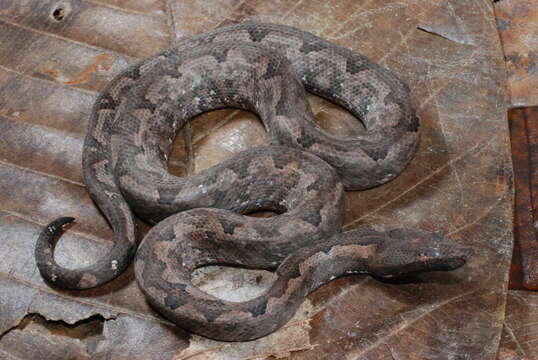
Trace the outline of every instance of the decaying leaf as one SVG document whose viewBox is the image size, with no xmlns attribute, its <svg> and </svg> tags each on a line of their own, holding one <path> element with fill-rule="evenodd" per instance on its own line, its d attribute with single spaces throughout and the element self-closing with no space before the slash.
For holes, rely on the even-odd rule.
<svg viewBox="0 0 538 360">
<path fill-rule="evenodd" d="M 538 289 L 538 240 L 535 229 L 535 225 L 538 218 L 538 171 L 533 164 L 538 164 L 538 122 L 538 109 L 532 108 L 525 109 L 512 109 L 509 113 L 509 119 L 512 149 L 515 191 L 514 234 L 514 252 L 510 275 L 510 289 L 529 289 L 534 290 Z"/>
<path fill-rule="evenodd" d="M 505 103 L 504 61 L 496 30 L 492 5 L 489 1 L 363 0 L 326 1 L 262 0 L 177 1 L 87 0 L 5 0 L 0 3 L 0 253 L 4 254 L 0 267 L 0 356 L 17 359 L 38 353 L 46 358 L 144 358 L 217 359 L 303 358 L 308 359 L 494 359 L 500 337 L 512 243 L 512 185 Z M 89 112 L 99 90 L 118 72 L 132 62 L 171 45 L 172 41 L 221 26 L 255 19 L 293 25 L 360 52 L 392 70 L 409 84 L 423 128 L 418 154 L 403 174 L 389 184 L 368 191 L 348 193 L 345 222 L 348 229 L 364 224 L 383 224 L 443 231 L 462 244 L 472 247 L 475 253 L 466 266 L 454 272 L 426 274 L 389 284 L 362 276 L 351 276 L 337 280 L 311 294 L 293 320 L 275 334 L 255 341 L 243 343 L 221 343 L 190 335 L 169 323 L 149 307 L 134 281 L 132 268 L 117 279 L 97 289 L 75 292 L 52 288 L 40 278 L 33 257 L 34 244 L 42 225 L 59 216 L 75 216 L 78 222 L 62 236 L 55 253 L 59 262 L 70 268 L 94 262 L 110 247 L 111 231 L 87 194 L 81 176 L 80 159 Z M 207 167 L 246 148 L 267 142 L 263 127 L 252 113 L 223 109 L 197 118 L 177 137 L 170 167 L 175 174 L 187 175 Z M 199 273 L 199 283 L 223 297 L 261 291 L 271 280 L 271 273 L 213 269 Z M 362 132 L 362 126 L 347 112 L 312 95 L 309 99 L 320 125 L 333 132 Z"/>
<path fill-rule="evenodd" d="M 499 360 L 530 360 L 538 358 L 538 353 L 536 344 L 538 333 L 538 325 L 536 321 L 538 314 L 538 294 L 534 292 L 524 291 L 509 291 L 507 296 L 506 315 L 499 351 Z"/>
<path fill-rule="evenodd" d="M 496 2 L 495 7 L 495 11 L 497 18 L 497 27 L 502 40 L 505 56 L 509 79 L 508 84 L 511 106 L 515 107 L 528 106 L 534 106 L 538 105 L 538 88 L 536 84 L 538 80 L 538 40 L 535 35 L 538 31 L 538 2 L 535 0 L 505 0 Z"/>
</svg>

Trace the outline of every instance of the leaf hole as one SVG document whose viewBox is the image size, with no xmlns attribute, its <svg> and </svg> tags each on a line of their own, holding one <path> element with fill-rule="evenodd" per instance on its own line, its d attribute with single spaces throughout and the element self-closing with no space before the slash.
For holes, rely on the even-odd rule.
<svg viewBox="0 0 538 360">
<path fill-rule="evenodd" d="M 55 6 L 52 11 L 51 14 L 52 19 L 58 22 L 64 20 L 67 16 L 70 10 L 70 6 L 68 4 L 64 3 L 60 3 Z"/>
<path fill-rule="evenodd" d="M 98 314 L 90 316 L 89 318 L 80 320 L 73 324 L 67 323 L 61 320 L 49 320 L 40 314 L 34 313 L 25 316 L 17 328 L 22 331 L 38 332 L 43 333 L 49 333 L 54 336 L 67 337 L 75 339 L 84 340 L 89 338 L 102 337 L 103 333 L 103 327 L 105 320 L 102 316 Z"/>
</svg>

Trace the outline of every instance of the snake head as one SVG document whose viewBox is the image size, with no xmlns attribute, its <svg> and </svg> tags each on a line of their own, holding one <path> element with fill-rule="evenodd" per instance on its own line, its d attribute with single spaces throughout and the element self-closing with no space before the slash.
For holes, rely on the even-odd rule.
<svg viewBox="0 0 538 360">
<path fill-rule="evenodd" d="M 412 273 L 430 271 L 447 271 L 456 269 L 462 266 L 472 254 L 472 249 L 462 247 L 453 241 L 439 233 L 431 233 L 407 229 L 396 229 L 388 232 L 386 237 L 379 246 L 375 257 L 369 267 L 370 273 L 379 277 L 388 278 Z"/>
</svg>

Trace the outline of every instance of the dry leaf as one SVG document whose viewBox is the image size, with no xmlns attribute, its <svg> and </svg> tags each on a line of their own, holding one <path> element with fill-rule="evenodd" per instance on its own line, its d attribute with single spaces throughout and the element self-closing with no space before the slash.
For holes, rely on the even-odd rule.
<svg viewBox="0 0 538 360">
<path fill-rule="evenodd" d="M 503 45 L 508 73 L 509 78 L 508 85 L 510 96 L 510 102 L 512 107 L 530 106 L 534 106 L 538 105 L 538 88 L 536 84 L 538 80 L 538 39 L 536 35 L 538 31 L 538 1 L 534 0 L 502 0 L 495 3 L 495 11 L 497 18 L 497 26 Z"/>
<path fill-rule="evenodd" d="M 515 193 L 514 234 L 514 249 L 510 274 L 510 289 L 538 289 L 538 241 L 535 229 L 538 219 L 538 170 L 532 165 L 538 163 L 538 116 L 538 109 L 528 108 L 526 109 L 514 109 L 509 112 L 509 119 L 511 138 L 514 175 Z"/>
<path fill-rule="evenodd" d="M 260 359 L 285 357 L 311 359 L 447 359 L 451 358 L 494 359 L 500 335 L 512 241 L 511 223 L 512 203 L 511 165 L 506 120 L 504 62 L 490 2 L 481 0 L 452 1 L 336 0 L 325 1 L 259 0 L 178 1 L 90 0 L 3 0 L 0 4 L 0 195 L 0 252 L 5 255 L 0 265 L 0 356 L 23 359 L 39 353 L 40 358 L 146 358 L 191 359 Z M 60 239 L 56 259 L 66 266 L 77 266 L 97 260 L 110 246 L 111 231 L 89 198 L 82 181 L 80 159 L 89 112 L 99 90 L 117 73 L 131 63 L 168 46 L 176 39 L 246 20 L 262 20 L 293 25 L 360 52 L 391 69 L 409 84 L 423 125 L 419 151 L 409 167 L 393 182 L 368 191 L 347 194 L 346 229 L 363 224 L 385 224 L 443 231 L 476 251 L 466 266 L 454 272 L 426 274 L 396 283 L 383 283 L 364 276 L 352 276 L 334 281 L 309 296 L 292 322 L 271 336 L 247 343 L 220 343 L 191 335 L 171 325 L 148 306 L 134 281 L 132 268 L 114 281 L 96 289 L 77 292 L 51 288 L 43 282 L 34 264 L 33 247 L 42 225 L 59 216 L 75 216 L 79 221 Z M 201 170 L 245 148 L 265 143 L 265 132 L 255 116 L 247 112 L 223 110 L 196 118 L 178 137 L 170 164 L 173 173 L 186 174 Z M 230 271 L 222 274 L 219 268 L 202 273 L 200 281 L 223 296 L 232 292 L 249 293 L 267 285 L 271 274 Z M 345 111 L 311 95 L 310 100 L 320 125 L 335 132 L 361 131 L 361 125 Z"/>
<path fill-rule="evenodd" d="M 506 315 L 499 351 L 499 355 L 498 360 L 530 360 L 538 358 L 538 353 L 536 345 L 538 330 L 538 325 L 535 319 L 538 317 L 538 294 L 534 292 L 522 291 L 509 291 L 507 296 Z"/>
</svg>

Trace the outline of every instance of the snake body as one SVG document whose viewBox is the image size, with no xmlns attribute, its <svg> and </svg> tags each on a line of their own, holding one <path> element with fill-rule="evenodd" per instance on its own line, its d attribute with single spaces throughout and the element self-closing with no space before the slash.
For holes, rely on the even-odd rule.
<svg viewBox="0 0 538 360">
<path fill-rule="evenodd" d="M 237 302 L 223 300 L 202 291 L 191 283 L 191 274 L 196 268 L 213 264 L 226 264 L 260 268 L 261 262 L 256 257 L 270 257 L 272 253 L 256 247 L 250 252 L 250 239 L 233 232 L 225 232 L 224 227 L 245 226 L 242 217 L 219 209 L 196 209 L 171 216 L 154 227 L 144 239 L 140 246 L 135 264 L 135 272 L 140 286 L 150 303 L 169 319 L 189 331 L 214 339 L 226 341 L 242 341 L 255 339 L 267 335 L 284 325 L 294 314 L 306 295 L 321 285 L 337 277 L 349 274 L 366 273 L 382 277 L 391 277 L 423 271 L 440 270 L 451 270 L 462 266 L 469 255 L 469 250 L 460 248 L 441 235 L 406 229 L 396 229 L 389 231 L 380 231 L 365 227 L 337 234 L 311 246 L 302 247 L 287 257 L 276 270 L 276 279 L 263 294 L 249 301 Z"/>
<path fill-rule="evenodd" d="M 49 224 L 39 236 L 35 250 L 37 266 L 45 279 L 61 287 L 81 289 L 97 286 L 114 278 L 126 269 L 134 256 L 138 245 L 133 213 L 156 225 L 141 243 L 135 266 L 136 276 L 142 290 L 157 310 L 191 331 L 221 340 L 242 340 L 255 338 L 271 332 L 288 319 L 306 294 L 329 279 L 351 272 L 366 272 L 386 276 L 418 271 L 454 269 L 464 263 L 467 253 L 446 239 L 441 247 L 436 236 L 409 230 L 386 232 L 361 229 L 336 235 L 341 229 L 344 190 L 360 190 L 383 184 L 398 175 L 411 159 L 417 145 L 419 124 L 410 101 L 408 87 L 390 72 L 357 53 L 292 27 L 272 24 L 240 24 L 190 38 L 125 70 L 104 89 L 94 105 L 83 152 L 83 173 L 88 190 L 114 230 L 114 246 L 99 262 L 81 269 L 64 269 L 53 258 L 53 238 L 72 218 L 60 218 Z M 189 178 L 179 178 L 169 174 L 166 164 L 175 134 L 191 119 L 201 113 L 224 107 L 236 107 L 257 113 L 267 130 L 270 145 L 249 150 Z M 190 284 L 190 273 L 197 267 L 215 263 L 233 264 L 256 268 L 277 269 L 278 279 L 263 297 L 243 303 L 224 302 L 203 292 Z M 363 134 L 348 138 L 328 133 L 317 127 L 305 96 L 305 88 L 343 107 L 362 120 L 367 131 Z M 272 210 L 280 215 L 262 219 L 244 215 L 257 210 Z M 439 250 L 427 256 L 430 245 Z"/>
</svg>

